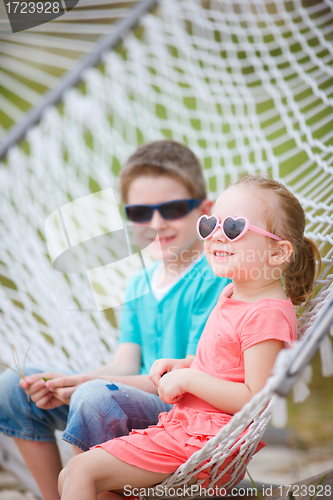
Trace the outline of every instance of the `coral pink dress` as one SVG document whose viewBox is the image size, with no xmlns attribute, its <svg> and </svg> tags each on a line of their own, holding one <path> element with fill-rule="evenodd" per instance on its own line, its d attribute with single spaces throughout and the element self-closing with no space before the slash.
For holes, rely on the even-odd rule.
<svg viewBox="0 0 333 500">
<path fill-rule="evenodd" d="M 240 383 L 244 383 L 244 350 L 256 344 L 269 339 L 276 339 L 282 341 L 288 346 L 296 339 L 297 325 L 296 316 L 290 299 L 286 300 L 264 299 L 251 304 L 231 299 L 233 284 L 229 284 L 223 291 L 207 322 L 198 345 L 196 357 L 190 368 L 201 370 L 221 379 Z M 97 446 L 102 448 L 125 462 L 147 470 L 164 473 L 172 473 L 195 452 L 202 448 L 209 439 L 217 434 L 220 429 L 229 422 L 232 416 L 219 410 L 190 393 L 186 393 L 170 412 L 161 413 L 157 425 L 144 429 L 133 430 L 129 435 L 113 439 Z M 265 443 L 260 443 L 256 451 L 263 447 Z M 223 483 L 227 481 L 229 477 L 223 477 Z M 235 455 L 229 457 L 230 462 Z"/>
</svg>

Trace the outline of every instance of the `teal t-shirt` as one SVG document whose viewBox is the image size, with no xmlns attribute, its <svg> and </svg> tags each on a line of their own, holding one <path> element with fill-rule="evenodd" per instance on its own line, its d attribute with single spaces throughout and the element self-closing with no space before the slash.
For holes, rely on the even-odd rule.
<svg viewBox="0 0 333 500">
<path fill-rule="evenodd" d="M 168 291 L 159 302 L 149 288 L 149 284 L 156 265 L 147 270 L 149 281 L 144 273 L 137 276 L 129 283 L 126 292 L 126 299 L 129 301 L 124 304 L 121 319 L 119 343 L 130 342 L 141 345 L 142 359 L 141 374 L 147 374 L 155 360 L 161 358 L 184 358 L 189 354 L 195 354 L 197 345 L 206 322 L 211 311 L 215 305 L 223 288 L 229 283 L 230 279 L 217 277 L 211 269 L 204 256 Z"/>
</svg>

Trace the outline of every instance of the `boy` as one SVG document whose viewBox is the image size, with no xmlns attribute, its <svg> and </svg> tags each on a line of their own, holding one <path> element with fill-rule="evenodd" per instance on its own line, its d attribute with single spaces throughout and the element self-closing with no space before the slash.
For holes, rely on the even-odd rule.
<svg viewBox="0 0 333 500">
<path fill-rule="evenodd" d="M 17 378 L 8 369 L 0 378 L 0 430 L 14 437 L 16 444 L 39 486 L 45 500 L 58 500 L 57 477 L 61 467 L 58 451 L 54 439 L 54 428 L 64 430 L 63 438 L 73 444 L 74 453 L 82 452 L 103 441 L 129 433 L 132 428 L 143 428 L 156 423 L 160 412 L 169 410 L 171 406 L 160 400 L 155 387 L 147 377 L 154 359 L 194 357 L 197 343 L 209 314 L 228 280 L 218 278 L 213 274 L 202 253 L 202 244 L 196 237 L 196 221 L 204 213 L 210 213 L 212 203 L 207 198 L 200 164 L 195 156 L 187 147 L 172 141 L 159 141 L 141 147 L 130 157 L 120 175 L 120 189 L 127 216 L 134 225 L 149 226 L 157 231 L 164 263 L 157 263 L 148 272 L 154 291 L 141 297 L 139 292 L 145 281 L 144 275 L 137 276 L 128 287 L 127 294 L 139 298 L 131 300 L 123 310 L 118 347 L 111 363 L 91 372 L 74 375 L 31 369 L 25 381 L 20 380 L 21 389 L 17 385 Z M 148 247 L 153 257 L 161 258 L 157 246 L 153 243 Z M 33 402 L 29 405 L 23 389 L 30 395 Z M 53 379 L 46 382 L 42 377 Z"/>
</svg>

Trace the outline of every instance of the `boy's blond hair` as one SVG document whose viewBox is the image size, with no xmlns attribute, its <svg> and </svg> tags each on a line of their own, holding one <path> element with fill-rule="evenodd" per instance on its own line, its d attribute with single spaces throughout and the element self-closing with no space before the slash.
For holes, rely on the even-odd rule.
<svg viewBox="0 0 333 500">
<path fill-rule="evenodd" d="M 188 190 L 191 198 L 206 199 L 206 192 L 205 183 L 200 163 L 198 159 L 192 151 L 184 145 L 171 140 L 164 140 L 150 143 L 139 147 L 134 154 L 130 156 L 120 174 L 120 190 L 123 203 L 128 203 L 128 193 L 131 183 L 137 178 L 143 176 L 167 176 L 175 179 L 182 183 Z"/>
</svg>

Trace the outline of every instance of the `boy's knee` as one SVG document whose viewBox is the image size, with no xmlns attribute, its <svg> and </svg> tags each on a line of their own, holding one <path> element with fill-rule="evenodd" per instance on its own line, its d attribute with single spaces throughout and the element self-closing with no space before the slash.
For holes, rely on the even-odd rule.
<svg viewBox="0 0 333 500">
<path fill-rule="evenodd" d="M 83 400 L 90 400 L 96 393 L 97 388 L 94 380 L 86 382 L 85 382 L 77 387 L 77 388 L 74 392 L 71 397 L 70 404 L 71 407 L 79 405 L 81 405 Z"/>
<path fill-rule="evenodd" d="M 78 387 L 74 393 L 76 395 L 89 397 L 89 398 L 97 393 L 100 389 L 102 387 L 107 383 L 105 380 L 99 379 L 95 379 L 83 383 Z"/>
<path fill-rule="evenodd" d="M 129 407 L 128 400 L 128 396 L 122 385 L 117 386 L 107 381 L 99 379 L 87 382 L 79 386 L 73 394 L 71 398 L 67 426 L 64 433 L 63 438 L 81 449 L 85 451 L 97 444 L 112 438 L 127 434 L 129 433 L 128 422 L 128 417 L 126 413 L 123 409 L 123 402 Z"/>
<path fill-rule="evenodd" d="M 79 411 L 83 415 L 86 408 L 88 412 L 92 408 L 104 415 L 106 405 L 108 411 L 110 409 L 109 405 L 105 402 L 105 396 L 107 381 L 100 379 L 96 379 L 84 383 L 79 386 L 75 391 L 71 397 L 70 406 L 71 411 Z"/>
</svg>

